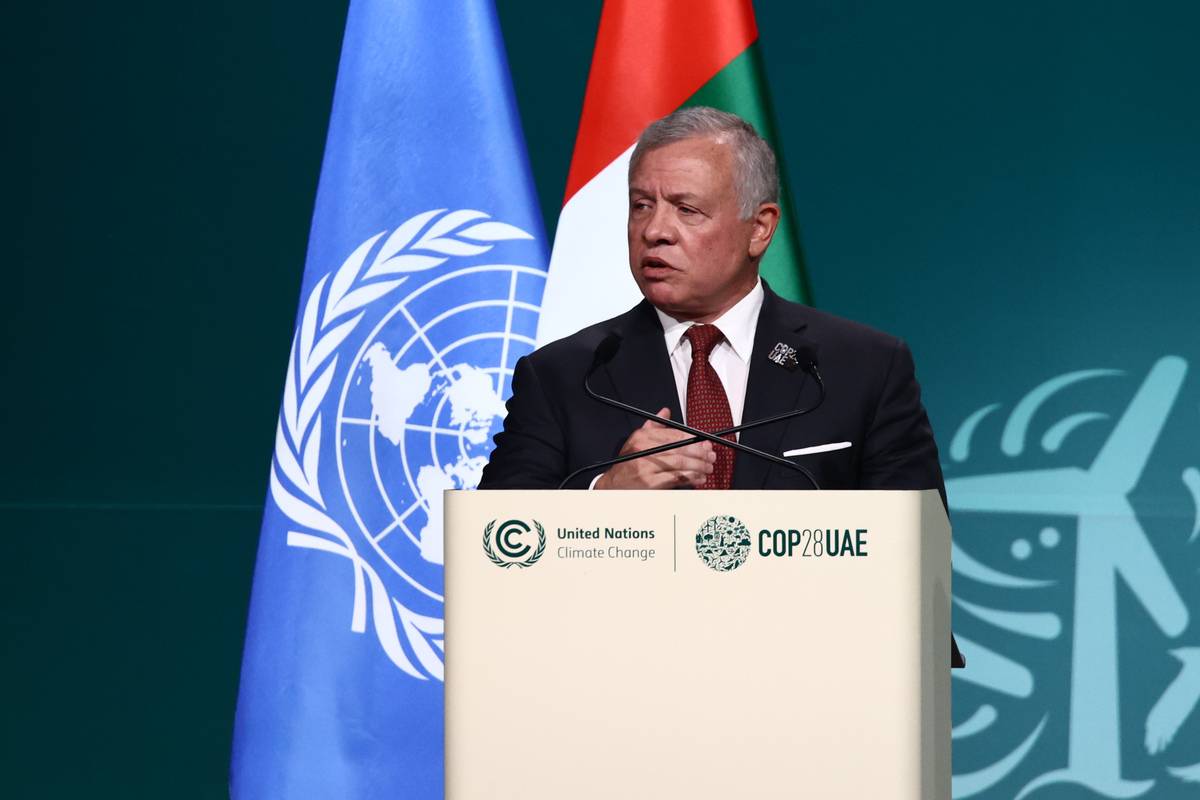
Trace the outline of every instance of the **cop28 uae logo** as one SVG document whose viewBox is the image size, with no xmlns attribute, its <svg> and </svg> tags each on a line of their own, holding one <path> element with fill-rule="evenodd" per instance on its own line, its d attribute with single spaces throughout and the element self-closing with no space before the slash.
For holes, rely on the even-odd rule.
<svg viewBox="0 0 1200 800">
<path fill-rule="evenodd" d="M 747 560 L 751 547 L 751 539 L 749 531 L 743 523 L 733 516 L 719 515 L 706 520 L 697 531 L 695 543 L 697 553 L 707 566 L 717 571 L 728 572 L 740 567 Z"/>
<path fill-rule="evenodd" d="M 486 525 L 483 537 L 483 548 L 486 555 L 493 563 L 502 568 L 518 567 L 525 568 L 537 563 L 544 553 L 546 538 L 544 528 L 537 520 L 532 521 L 537 531 L 532 543 L 530 541 L 531 527 L 522 520 L 513 519 L 504 522 L 496 529 L 496 519 Z"/>
</svg>

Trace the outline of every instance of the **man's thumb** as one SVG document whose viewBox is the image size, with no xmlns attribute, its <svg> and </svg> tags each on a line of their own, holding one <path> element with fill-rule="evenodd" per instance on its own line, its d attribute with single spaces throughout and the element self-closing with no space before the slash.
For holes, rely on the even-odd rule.
<svg viewBox="0 0 1200 800">
<path fill-rule="evenodd" d="M 669 419 L 671 416 L 671 412 L 669 407 L 664 407 L 655 414 L 658 418 Z M 642 427 L 649 427 L 653 426 L 658 427 L 658 424 L 651 420 L 647 420 Z"/>
</svg>

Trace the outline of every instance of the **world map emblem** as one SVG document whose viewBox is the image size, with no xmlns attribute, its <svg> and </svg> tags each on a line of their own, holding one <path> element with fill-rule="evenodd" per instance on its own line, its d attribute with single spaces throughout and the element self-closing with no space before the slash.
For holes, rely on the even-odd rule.
<svg viewBox="0 0 1200 800">
<path fill-rule="evenodd" d="M 729 572 L 743 565 L 748 558 L 751 547 L 750 533 L 745 524 L 735 517 L 727 515 L 718 515 L 708 519 L 698 528 L 695 539 L 695 545 L 697 553 L 703 562 L 712 569 L 719 572 Z"/>
<path fill-rule="evenodd" d="M 502 425 L 515 360 L 533 349 L 545 271 L 519 262 L 536 258 L 530 234 L 480 211 L 435 209 L 417 215 L 362 242 L 339 267 L 321 278 L 305 297 L 289 363 L 271 478 L 271 498 L 297 526 L 286 538 L 290 546 L 340 555 L 352 565 L 349 625 L 356 634 L 372 629 L 385 655 L 412 677 L 442 679 L 444 658 L 442 491 L 476 487 L 491 450 L 493 435 Z M 514 263 L 499 263 L 495 257 L 502 251 Z"/>
</svg>

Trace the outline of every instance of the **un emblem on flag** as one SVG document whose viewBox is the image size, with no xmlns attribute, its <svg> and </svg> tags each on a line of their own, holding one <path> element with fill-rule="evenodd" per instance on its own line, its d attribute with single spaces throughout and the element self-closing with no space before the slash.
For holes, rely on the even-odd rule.
<svg viewBox="0 0 1200 800">
<path fill-rule="evenodd" d="M 341 266 L 318 281 L 305 300 L 289 366 L 272 473 L 272 496 L 283 512 L 306 529 L 288 533 L 288 545 L 336 553 L 350 559 L 355 571 L 351 629 L 362 634 L 370 621 L 388 658 L 412 676 L 442 678 L 443 585 L 442 491 L 476 487 L 492 447 L 492 436 L 502 424 L 515 359 L 532 350 L 545 274 L 544 269 L 493 261 L 502 242 L 518 254 L 531 235 L 478 211 L 441 209 L 423 213 L 362 243 Z"/>
</svg>

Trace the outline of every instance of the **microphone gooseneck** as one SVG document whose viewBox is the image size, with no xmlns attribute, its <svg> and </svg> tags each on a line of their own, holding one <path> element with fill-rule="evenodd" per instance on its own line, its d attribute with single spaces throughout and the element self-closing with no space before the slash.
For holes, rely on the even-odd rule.
<svg viewBox="0 0 1200 800">
<path fill-rule="evenodd" d="M 807 408 L 790 411 L 711 433 L 703 431 L 674 420 L 661 418 L 648 411 L 599 394 L 590 387 L 590 378 L 597 369 L 610 361 L 619 349 L 622 339 L 618 332 L 612 331 L 602 340 L 594 352 L 592 363 L 584 374 L 583 387 L 587 395 L 597 401 L 691 435 L 692 438 L 626 454 L 582 467 L 567 475 L 557 487 L 561 489 L 577 476 L 585 472 L 622 463 L 634 459 L 653 455 L 706 440 L 758 457 L 801 473 L 818 491 L 821 487 L 810 471 L 803 466 L 774 455 L 722 437 L 807 414 L 819 407 L 825 398 L 825 388 L 817 367 L 816 348 L 806 343 L 793 353 L 797 363 L 814 376 L 820 393 L 817 402 Z"/>
</svg>

